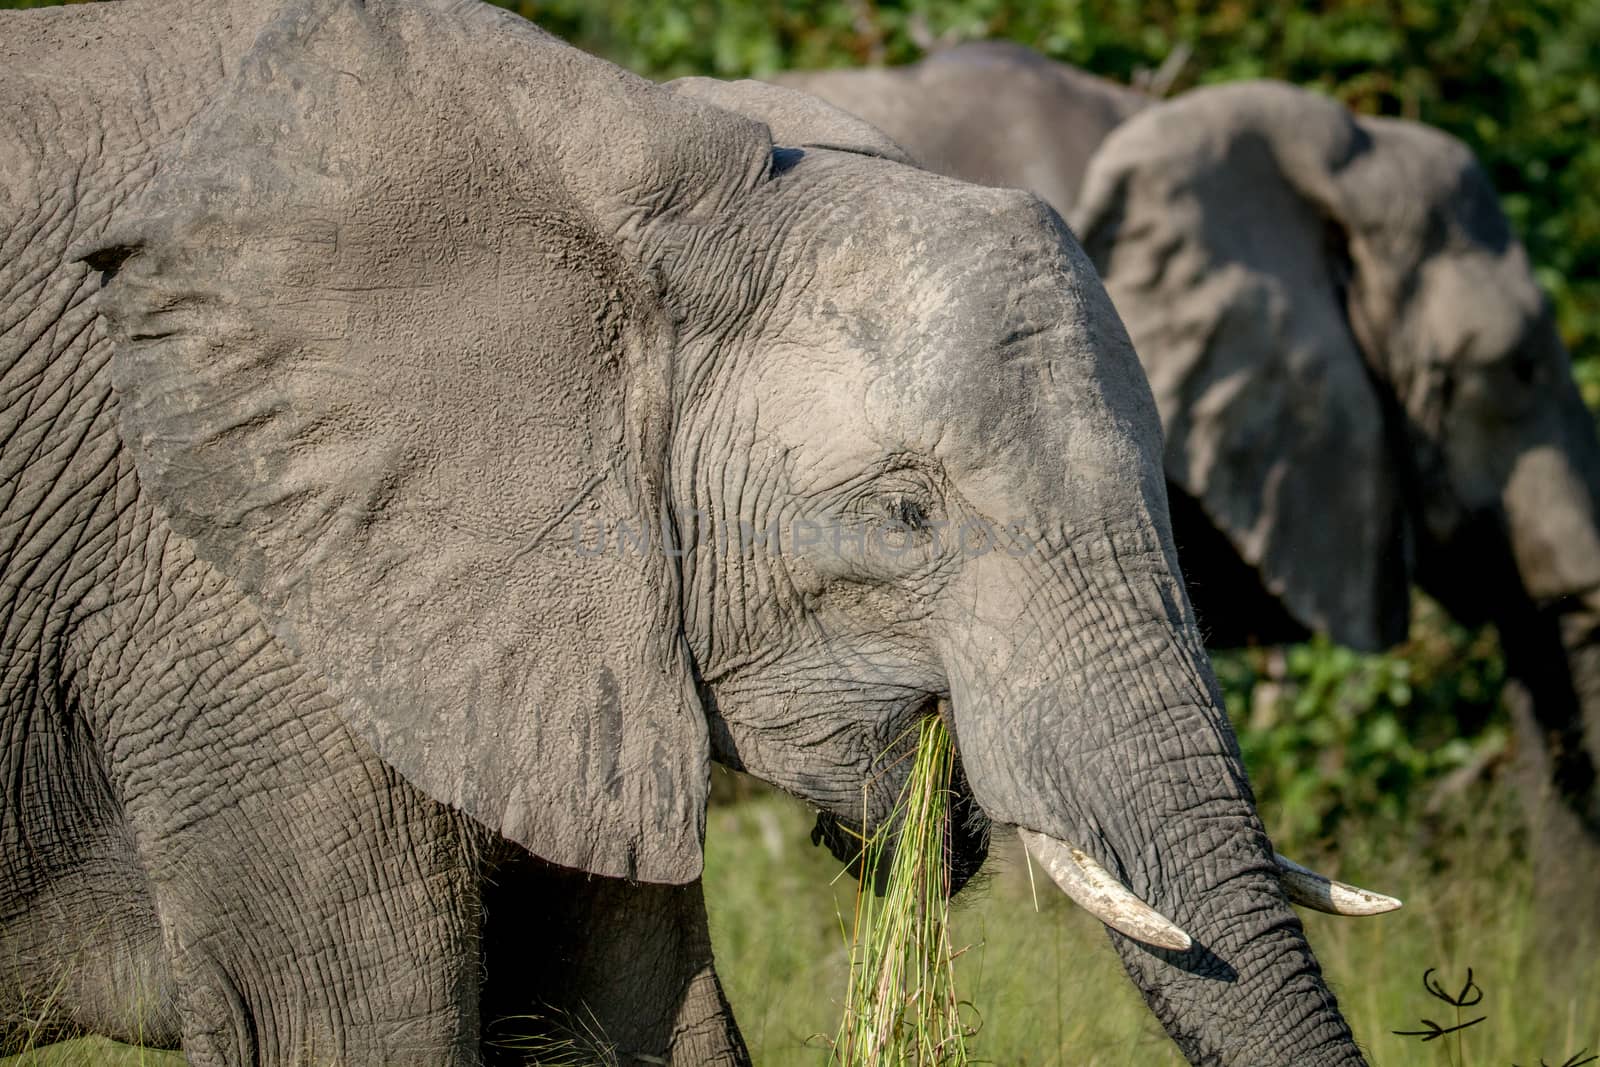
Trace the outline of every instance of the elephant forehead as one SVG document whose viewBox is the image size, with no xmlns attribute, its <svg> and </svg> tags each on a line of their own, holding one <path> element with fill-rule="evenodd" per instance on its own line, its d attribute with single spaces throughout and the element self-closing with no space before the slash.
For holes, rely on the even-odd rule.
<svg viewBox="0 0 1600 1067">
<path fill-rule="evenodd" d="M 1048 509 L 1059 504 L 1063 490 L 1099 497 L 1138 487 L 1159 476 L 1160 425 L 1148 386 L 1122 326 L 1097 280 L 1074 246 L 1062 248 L 1051 263 L 1011 248 L 995 249 L 971 270 L 955 272 L 913 296 L 910 337 L 877 352 L 865 401 L 866 420 L 884 437 L 932 451 L 982 509 L 998 515 L 1018 509 Z"/>
<path fill-rule="evenodd" d="M 809 281 L 786 290 L 774 319 L 784 325 L 766 344 L 783 351 L 761 370 L 767 402 L 798 393 L 806 398 L 808 425 L 832 425 L 826 453 L 913 452 L 940 460 L 974 501 L 995 515 L 1058 506 L 1065 486 L 1088 492 L 1159 481 L 1160 427 L 1153 399 L 1123 327 L 1090 262 L 1054 211 L 1029 193 L 978 187 L 879 161 L 817 160 L 827 165 L 814 197 L 827 200 L 830 224 L 825 235 L 813 236 L 790 272 Z M 790 425 L 779 436 L 809 439 L 807 425 Z"/>
</svg>

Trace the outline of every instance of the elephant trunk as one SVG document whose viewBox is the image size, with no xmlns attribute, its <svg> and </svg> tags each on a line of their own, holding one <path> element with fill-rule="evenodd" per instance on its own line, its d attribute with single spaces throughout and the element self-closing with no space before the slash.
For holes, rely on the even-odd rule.
<svg viewBox="0 0 1600 1067">
<path fill-rule="evenodd" d="M 989 569 L 973 607 L 972 631 L 949 659 L 957 741 L 975 796 L 993 820 L 1015 824 L 1045 866 L 1076 865 L 1092 885 L 1109 882 L 1149 907 L 1111 935 L 1125 966 L 1176 1043 L 1197 1064 L 1357 1064 L 1363 1062 L 1280 884 L 1278 863 L 1255 811 L 1246 774 L 1168 549 L 1105 543 L 1087 551 L 1062 549 L 1049 563 L 1051 579 L 1005 574 L 998 560 Z"/>
</svg>

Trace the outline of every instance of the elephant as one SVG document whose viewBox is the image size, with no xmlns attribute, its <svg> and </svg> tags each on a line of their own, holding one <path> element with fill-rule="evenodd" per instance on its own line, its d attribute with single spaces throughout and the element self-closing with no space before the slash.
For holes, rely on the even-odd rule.
<svg viewBox="0 0 1600 1067">
<path fill-rule="evenodd" d="M 1518 778 L 1533 835 L 1536 881 L 1550 913 L 1593 912 L 1592 879 L 1600 867 L 1600 532 L 1600 446 L 1542 292 L 1484 171 L 1462 142 L 1417 122 L 1360 116 L 1312 92 L 1266 81 L 1200 88 L 1160 102 L 1048 60 L 1018 44 L 964 44 L 899 70 L 796 73 L 780 78 L 875 123 L 915 158 L 949 176 L 1038 192 L 1066 217 L 1100 271 L 1150 378 L 1164 425 L 1169 504 L 1185 580 L 1210 648 L 1299 640 L 1316 631 L 1357 650 L 1381 650 L 1405 638 L 1413 583 L 1466 625 L 1496 624 L 1507 663 Z"/>
<path fill-rule="evenodd" d="M 964 42 L 933 52 L 916 63 L 895 67 L 783 71 L 771 76 L 772 83 L 812 94 L 873 125 L 923 165 L 944 174 L 987 185 L 1028 189 L 1065 215 L 1078 200 L 1093 150 L 1116 126 L 1155 101 L 1145 93 L 1051 59 L 1019 43 L 995 40 Z"/>
<path fill-rule="evenodd" d="M 0 1017 L 12 1026 L 48 998 L 63 1028 L 182 1047 L 192 1064 L 517 1062 L 532 1040 L 611 1063 L 737 1064 L 749 1061 L 716 978 L 699 878 L 711 760 L 785 788 L 835 819 L 885 824 L 905 773 L 893 745 L 929 715 L 947 718 L 961 762 L 962 802 L 1020 837 L 1062 888 L 1104 922 L 1130 976 L 1184 1055 L 1206 1064 L 1363 1063 L 1290 902 L 1367 914 L 1397 903 L 1317 876 L 1276 856 L 1261 824 L 1175 558 L 1153 396 L 1094 267 L 1055 213 L 1030 193 L 984 188 L 914 168 L 877 132 L 802 95 L 762 86 L 652 85 L 476 0 L 293 0 L 275 5 L 133 1 L 5 15 L 0 100 L 0 374 L 5 384 L 4 831 L 0 836 Z"/>
</svg>

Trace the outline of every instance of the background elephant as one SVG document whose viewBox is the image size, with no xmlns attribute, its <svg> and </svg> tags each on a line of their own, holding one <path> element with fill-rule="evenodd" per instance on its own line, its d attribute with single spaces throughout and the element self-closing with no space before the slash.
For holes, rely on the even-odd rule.
<svg viewBox="0 0 1600 1067">
<path fill-rule="evenodd" d="M 1022 45 L 1006 41 L 977 41 L 940 49 L 914 64 L 896 67 L 783 72 L 772 77 L 774 83 L 811 93 L 879 128 L 923 164 L 939 172 L 988 185 L 1029 189 L 1065 215 L 1078 198 L 1093 150 L 1122 121 L 1155 101 L 1146 94 L 1048 58 Z"/>
<path fill-rule="evenodd" d="M 1069 884 L 1095 871 L 1118 953 L 1170 1034 L 1197 1062 L 1357 1064 L 1362 1060 L 1285 896 L 1175 565 L 1149 387 L 1094 270 L 1053 212 L 1031 196 L 958 183 L 897 162 L 882 144 L 775 144 L 769 125 L 682 91 L 662 90 L 479 4 L 319 0 L 260 15 L 247 4 L 140 3 L 8 17 L 3 120 L 6 437 L 5 795 L 0 882 L 12 1019 L 52 988 L 72 1025 L 182 1041 L 191 1062 L 471 1062 L 518 1052 L 487 1041 L 493 1020 L 520 1011 L 527 1027 L 591 1017 L 624 1062 L 735 1063 L 745 1058 L 712 972 L 698 885 L 709 759 L 749 771 L 840 817 L 882 821 L 900 784 L 890 742 L 946 704 L 973 799 Z M 1012 528 L 1027 551 L 974 553 L 942 530 Z M 748 88 L 749 107 L 782 129 L 804 106 Z M 854 128 L 828 113 L 831 140 Z"/>
<path fill-rule="evenodd" d="M 1600 580 L 1600 446 L 1545 299 L 1480 167 L 1460 142 L 1417 123 L 1357 117 L 1321 96 L 1277 84 L 1256 83 L 1199 90 L 1150 110 L 1112 133 L 1095 155 L 1073 218 L 1141 348 L 1166 424 L 1168 481 L 1223 533 L 1260 578 L 1254 602 L 1276 599 L 1292 619 L 1360 648 L 1377 648 L 1404 635 L 1413 580 L 1462 621 L 1496 623 L 1514 683 L 1510 697 L 1539 843 L 1541 890 L 1593 913 L 1592 879 L 1600 864 L 1600 794 L 1594 770 L 1600 751 L 1600 697 L 1595 672 Z M 1248 625 L 1251 597 L 1232 581 L 1207 594 L 1203 556 L 1193 593 L 1204 621 L 1231 639 L 1283 637 Z M 1357 519 L 1328 530 L 1328 515 Z"/>
<path fill-rule="evenodd" d="M 873 121 L 915 156 L 951 175 L 1037 191 L 1068 217 L 1101 271 L 1152 382 L 1167 437 L 1165 461 L 1176 538 L 1189 591 L 1211 647 L 1295 640 L 1317 631 L 1358 649 L 1378 650 L 1405 637 L 1413 581 L 1467 624 L 1496 623 L 1512 680 L 1505 696 L 1517 731 L 1519 772 L 1536 838 L 1537 884 L 1559 911 L 1569 905 L 1593 910 L 1592 878 L 1600 866 L 1600 635 L 1599 445 L 1542 293 L 1483 171 L 1459 141 L 1414 122 L 1361 117 L 1318 95 L 1269 82 L 1201 89 L 1161 104 L 1047 60 L 1016 44 L 958 46 L 905 69 L 787 74 L 782 79 Z"/>
</svg>

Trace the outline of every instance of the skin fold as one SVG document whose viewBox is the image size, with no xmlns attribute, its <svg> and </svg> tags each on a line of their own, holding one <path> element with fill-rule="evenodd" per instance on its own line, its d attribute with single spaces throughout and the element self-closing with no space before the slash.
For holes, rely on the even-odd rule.
<svg viewBox="0 0 1600 1067">
<path fill-rule="evenodd" d="M 1319 96 L 1267 81 L 1196 90 L 1160 103 L 1010 44 L 959 45 L 903 69 L 790 73 L 780 78 L 873 123 L 910 155 L 943 174 L 1039 193 L 1068 219 L 1102 274 L 1150 377 L 1166 435 L 1164 463 L 1182 569 L 1210 648 L 1300 639 L 1314 631 L 1361 650 L 1381 649 L 1404 638 L 1413 583 L 1467 624 L 1495 623 L 1506 653 L 1518 775 L 1533 836 L 1538 888 L 1552 917 L 1594 908 L 1592 881 L 1600 861 L 1600 682 L 1595 668 L 1600 579 L 1600 447 L 1544 296 L 1480 166 L 1460 142 L 1418 123 L 1358 116 Z"/>
<path fill-rule="evenodd" d="M 1193 937 L 1183 952 L 1112 936 L 1130 975 L 1185 1056 L 1204 1064 L 1357 1064 L 1363 1060 L 1282 891 L 1176 562 L 1161 465 L 1159 414 L 1127 336 L 1088 259 L 1052 210 L 1029 194 L 970 186 L 905 165 L 882 139 L 793 95 L 654 87 L 483 4 L 386 1 L 217 6 L 196 22 L 181 3 L 21 15 L 4 84 L 4 382 L 8 390 L 5 749 L 0 891 L 8 1024 L 65 971 L 61 1026 L 182 1044 L 192 1063 L 517 1063 L 537 1041 L 625 1063 L 748 1061 L 715 977 L 698 879 L 711 758 L 786 788 L 837 820 L 882 821 L 899 785 L 888 746 L 927 714 L 949 715 L 970 797 L 988 819 L 1075 846 Z"/>
</svg>

